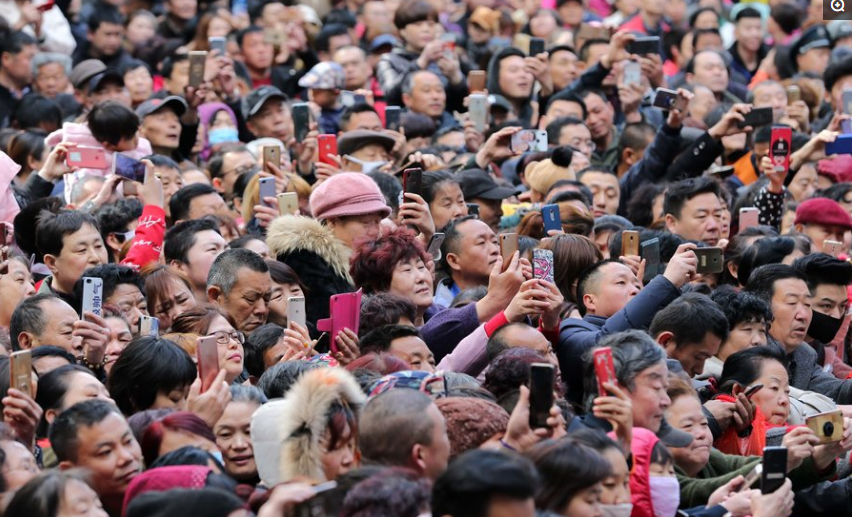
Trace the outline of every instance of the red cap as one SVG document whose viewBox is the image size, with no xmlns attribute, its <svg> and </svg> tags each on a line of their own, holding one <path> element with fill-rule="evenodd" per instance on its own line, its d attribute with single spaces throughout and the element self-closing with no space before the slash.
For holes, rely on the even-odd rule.
<svg viewBox="0 0 852 517">
<path fill-rule="evenodd" d="M 795 224 L 819 224 L 827 226 L 837 226 L 852 230 L 852 218 L 847 211 L 842 208 L 837 202 L 826 198 L 812 198 L 804 202 L 797 208 L 796 213 Z"/>
</svg>

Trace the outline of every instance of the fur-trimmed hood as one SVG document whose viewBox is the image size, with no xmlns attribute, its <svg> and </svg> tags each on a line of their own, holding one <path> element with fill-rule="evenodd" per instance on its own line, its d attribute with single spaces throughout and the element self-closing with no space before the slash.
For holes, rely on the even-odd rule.
<svg viewBox="0 0 852 517">
<path fill-rule="evenodd" d="M 357 416 L 366 398 L 353 376 L 341 367 L 315 369 L 305 373 L 290 390 L 285 398 L 269 402 L 257 410 L 252 417 L 251 434 L 255 458 L 260 478 L 268 487 L 300 476 L 319 481 L 325 480 L 322 464 L 322 451 L 320 441 L 328 426 L 328 412 L 334 402 L 346 403 Z"/>
<path fill-rule="evenodd" d="M 337 275 L 352 283 L 349 273 L 349 260 L 352 252 L 347 246 L 333 235 L 332 231 L 324 226 L 317 220 L 302 216 L 285 215 L 275 219 L 268 228 L 266 242 L 270 249 L 270 254 L 282 262 L 287 262 L 287 256 L 299 251 L 306 251 L 315 254 L 324 259 Z"/>
</svg>

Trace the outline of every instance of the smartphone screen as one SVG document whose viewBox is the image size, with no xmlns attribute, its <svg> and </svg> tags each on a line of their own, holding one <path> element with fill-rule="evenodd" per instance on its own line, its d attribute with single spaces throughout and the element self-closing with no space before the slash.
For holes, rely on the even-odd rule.
<svg viewBox="0 0 852 517">
<path fill-rule="evenodd" d="M 532 363 L 530 371 L 530 427 L 534 429 L 537 428 L 547 427 L 547 420 L 550 415 L 550 410 L 554 403 L 554 386 L 555 370 L 553 365 L 544 363 Z"/>
<path fill-rule="evenodd" d="M 189 86 L 194 87 L 200 86 L 204 81 L 205 64 L 207 55 L 207 51 L 191 51 L 189 54 L 190 65 L 189 78 Z"/>
<path fill-rule="evenodd" d="M 763 468 L 761 482 L 761 491 L 763 494 L 772 493 L 782 486 L 786 478 L 787 462 L 787 447 L 765 447 L 763 455 Z"/>
<path fill-rule="evenodd" d="M 294 124 L 295 136 L 296 141 L 300 142 L 304 140 L 309 132 L 311 115 L 309 105 L 306 103 L 297 103 L 292 106 L 292 116 Z"/>
<path fill-rule="evenodd" d="M 518 251 L 518 234 L 512 233 L 502 234 L 499 237 L 500 249 L 503 260 L 503 270 L 507 269 L 512 259 L 515 252 Z"/>
<path fill-rule="evenodd" d="M 617 384 L 617 380 L 614 368 L 614 364 L 611 347 L 604 347 L 596 350 L 593 354 L 593 360 L 594 364 L 599 396 L 610 396 L 609 392 L 604 386 L 605 383 L 610 383 Z"/>
<path fill-rule="evenodd" d="M 401 108 L 397 106 L 387 106 L 385 110 L 385 125 L 386 129 L 394 131 L 399 131 L 400 125 L 401 112 Z"/>
<path fill-rule="evenodd" d="M 140 183 L 144 182 L 146 169 L 145 164 L 140 161 L 134 159 L 119 153 L 114 154 L 115 175 L 116 174 L 128 180 L 135 181 Z"/>
<path fill-rule="evenodd" d="M 269 177 L 259 179 L 259 204 L 266 206 L 271 206 L 265 200 L 265 198 L 276 198 L 276 191 L 275 178 Z"/>
</svg>

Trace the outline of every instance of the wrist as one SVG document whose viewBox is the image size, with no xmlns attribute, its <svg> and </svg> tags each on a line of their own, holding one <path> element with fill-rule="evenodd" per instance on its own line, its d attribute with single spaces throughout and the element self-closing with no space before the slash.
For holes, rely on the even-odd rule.
<svg viewBox="0 0 852 517">
<path fill-rule="evenodd" d="M 475 161 L 477 166 L 482 169 L 486 169 L 487 166 L 490 160 L 489 155 L 485 148 L 478 151 L 475 157 Z"/>
<path fill-rule="evenodd" d="M 481 323 L 488 321 L 499 313 L 502 309 L 499 303 L 493 299 L 490 295 L 485 295 L 480 301 L 476 303 L 476 309 L 478 320 Z"/>
</svg>

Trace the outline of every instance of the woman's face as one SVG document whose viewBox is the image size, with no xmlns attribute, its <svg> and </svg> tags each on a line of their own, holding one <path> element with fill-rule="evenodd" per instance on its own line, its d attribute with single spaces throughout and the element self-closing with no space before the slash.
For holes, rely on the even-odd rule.
<svg viewBox="0 0 852 517">
<path fill-rule="evenodd" d="M 273 282 L 273 287 L 269 304 L 269 313 L 267 321 L 281 326 L 286 328 L 287 322 L 288 298 L 295 297 L 304 297 L 304 293 L 297 284 L 279 284 Z"/>
<path fill-rule="evenodd" d="M 109 373 L 116 360 L 132 339 L 132 333 L 129 325 L 123 318 L 115 317 L 106 318 L 107 325 L 110 331 L 110 337 L 106 347 L 106 362 L 104 367 L 107 373 Z"/>
<path fill-rule="evenodd" d="M 9 326 L 12 314 L 21 301 L 35 294 L 35 290 L 32 281 L 32 277 L 26 266 L 18 260 L 8 260 L 8 274 L 0 276 L 0 326 L 5 327 Z"/>
<path fill-rule="evenodd" d="M 617 448 L 612 447 L 605 450 L 602 455 L 610 464 L 613 473 L 602 481 L 602 492 L 600 498 L 600 503 L 606 505 L 613 505 L 630 503 L 631 499 L 631 495 L 629 481 L 629 469 L 624 454 Z"/>
<path fill-rule="evenodd" d="M 566 517 L 602 517 L 603 513 L 600 504 L 602 489 L 601 482 L 580 491 L 573 497 L 562 515 Z"/>
<path fill-rule="evenodd" d="M 459 184 L 452 182 L 445 182 L 437 189 L 433 200 L 430 204 L 430 209 L 436 229 L 440 230 L 446 226 L 449 222 L 458 218 L 468 215 L 468 209 L 465 201 L 464 196 Z"/>
<path fill-rule="evenodd" d="M 135 17 L 128 25 L 126 29 L 126 37 L 129 42 L 138 47 L 151 39 L 155 33 L 154 18 L 144 15 L 140 15 Z"/>
<path fill-rule="evenodd" d="M 5 455 L 5 460 L 2 467 L 2 475 L 5 482 L 7 492 L 13 492 L 21 487 L 34 477 L 39 474 L 39 469 L 33 454 L 22 444 L 16 441 L 10 440 L 2 440 L 0 443 L 0 448 Z"/>
<path fill-rule="evenodd" d="M 229 22 L 223 18 L 217 17 L 213 17 L 208 25 L 207 36 L 208 38 L 213 37 L 227 37 L 231 30 L 231 26 Z"/>
<path fill-rule="evenodd" d="M 129 71 L 124 74 L 124 81 L 131 98 L 132 103 L 136 105 L 140 104 L 149 98 L 153 91 L 153 79 L 147 68 L 141 66 L 137 68 Z"/>
<path fill-rule="evenodd" d="M 706 465 L 709 460 L 713 438 L 708 426 L 707 420 L 702 411 L 702 406 L 696 397 L 687 395 L 676 398 L 666 412 L 667 421 L 675 428 L 691 434 L 695 440 L 688 446 L 683 448 L 670 448 L 676 464 L 688 471 L 693 470 L 698 471 Z"/>
<path fill-rule="evenodd" d="M 265 260 L 270 258 L 270 251 L 268 246 L 263 240 L 259 239 L 252 239 L 246 243 L 244 247 L 249 250 L 253 251 L 259 255 Z"/>
<path fill-rule="evenodd" d="M 420 257 L 401 261 L 393 269 L 389 291 L 410 300 L 419 310 L 424 311 L 432 305 L 433 287 L 432 275 Z"/>
<path fill-rule="evenodd" d="M 178 387 L 167 392 L 163 391 L 159 391 L 157 394 L 153 404 L 149 409 L 173 409 L 177 411 L 182 411 L 186 409 L 190 385 Z"/>
<path fill-rule="evenodd" d="M 400 35 L 411 50 L 418 52 L 422 51 L 426 45 L 435 39 L 437 31 L 437 23 L 428 20 L 409 24 L 400 30 Z"/>
<path fill-rule="evenodd" d="M 349 249 L 354 249 L 357 242 L 368 241 L 373 241 L 377 239 L 381 236 L 381 224 L 382 218 L 379 213 L 337 218 L 327 220 L 336 238 L 343 242 Z"/>
<path fill-rule="evenodd" d="M 549 40 L 553 33 L 557 28 L 556 21 L 552 14 L 546 11 L 539 11 L 530 21 L 530 29 L 532 36 Z"/>
<path fill-rule="evenodd" d="M 155 316 L 159 319 L 161 329 L 165 330 L 170 329 L 175 318 L 180 314 L 195 307 L 197 303 L 190 289 L 183 281 L 178 278 L 174 278 L 169 292 L 163 294 L 154 310 Z"/>
<path fill-rule="evenodd" d="M 235 127 L 233 121 L 227 111 L 223 110 L 219 110 L 215 115 L 209 125 L 211 129 L 216 128 L 220 128 Z"/>
<path fill-rule="evenodd" d="M 785 425 L 789 414 L 790 396 L 789 378 L 785 367 L 779 362 L 775 360 L 764 360 L 761 366 L 761 374 L 754 384 L 764 384 L 763 388 L 757 391 L 752 397 L 753 402 L 763 413 L 768 422 L 774 425 Z"/>
<path fill-rule="evenodd" d="M 58 410 L 48 409 L 45 412 L 45 417 L 48 423 L 52 423 L 56 416 L 63 411 L 77 403 L 91 399 L 98 399 L 114 403 L 114 402 L 105 386 L 92 375 L 85 372 L 74 372 L 66 377 L 66 388 L 65 395 Z"/>
<path fill-rule="evenodd" d="M 66 483 L 59 510 L 55 517 L 107 517 L 107 513 L 103 508 L 102 504 L 96 492 L 84 482 L 73 478 Z"/>
<path fill-rule="evenodd" d="M 338 443 L 334 450 L 328 450 L 331 433 L 327 428 L 319 444 L 323 450 L 321 461 L 324 473 L 327 480 L 333 480 L 342 475 L 357 467 L 356 437 L 352 435 L 351 429 L 347 426 L 344 435 L 347 438 L 342 443 Z"/>
<path fill-rule="evenodd" d="M 728 338 L 722 346 L 718 355 L 719 359 L 723 361 L 732 354 L 753 346 L 765 346 L 767 343 L 767 326 L 764 320 L 758 321 L 747 321 L 738 323 L 730 332 Z"/>
<path fill-rule="evenodd" d="M 217 334 L 217 342 L 219 354 L 219 364 L 226 372 L 226 382 L 229 384 L 241 374 L 243 370 L 244 349 L 242 344 L 231 336 L 236 331 L 226 319 L 221 316 L 217 316 L 210 324 L 207 334 L 210 335 Z M 218 338 L 222 333 L 229 334 L 227 343 L 220 343 Z"/>
<path fill-rule="evenodd" d="M 250 432 L 251 417 L 260 405 L 251 402 L 232 402 L 227 405 L 223 414 L 214 427 L 214 432 L 216 436 L 217 445 L 222 452 L 226 472 L 239 481 L 250 480 L 257 476 L 257 466 L 253 454 L 253 450 Z"/>
</svg>

